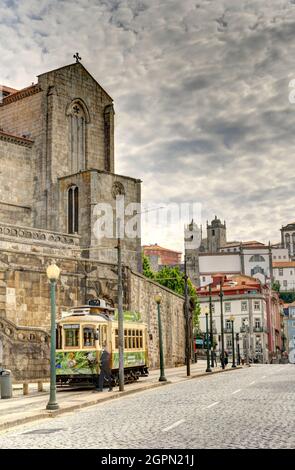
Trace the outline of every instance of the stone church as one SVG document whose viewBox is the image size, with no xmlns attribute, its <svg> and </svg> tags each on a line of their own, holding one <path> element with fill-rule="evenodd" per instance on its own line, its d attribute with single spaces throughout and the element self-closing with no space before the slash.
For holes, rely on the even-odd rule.
<svg viewBox="0 0 295 470">
<path fill-rule="evenodd" d="M 94 209 L 98 203 L 108 203 L 114 210 L 114 227 L 116 223 L 116 195 L 124 196 L 125 208 L 130 203 L 141 203 L 141 180 L 115 174 L 114 155 L 114 115 L 113 100 L 78 60 L 74 63 L 39 75 L 38 81 L 18 91 L 2 84 L 0 89 L 0 364 L 11 369 L 16 378 L 48 376 L 50 310 L 49 289 L 46 268 L 54 259 L 62 271 L 57 287 L 57 317 L 69 307 L 84 304 L 91 298 L 102 297 L 117 306 L 117 241 L 115 237 L 96 238 L 93 229 L 97 216 Z M 184 336 L 183 299 L 170 291 L 141 275 L 141 234 L 135 238 L 123 237 L 122 242 L 124 308 L 141 312 L 143 320 L 147 322 L 149 333 L 149 349 L 151 366 L 156 366 L 159 361 L 157 316 L 154 295 L 160 291 L 163 295 L 162 310 L 167 366 L 183 362 L 184 356 L 183 340 Z M 175 341 L 173 332 L 176 328 L 179 333 Z"/>
<path fill-rule="evenodd" d="M 123 194 L 126 205 L 132 202 L 140 202 L 141 180 L 116 175 L 114 167 L 114 115 L 113 100 L 89 73 L 80 62 L 39 75 L 37 83 L 20 90 L 15 90 L 3 86 L 3 98 L 0 107 L 0 155 L 1 159 L 0 188 L 0 221 L 10 227 L 19 239 L 21 235 L 18 226 L 54 232 L 50 235 L 68 245 L 72 240 L 80 247 L 84 256 L 104 261 L 116 261 L 116 239 L 96 239 L 92 229 L 95 223 L 94 206 L 98 203 L 109 203 L 114 207 L 116 194 Z M 135 239 L 125 239 L 123 248 L 126 264 L 138 268 L 138 255 L 140 251 L 140 236 Z M 46 233 L 41 234 L 35 241 L 45 241 Z M 4 225 L 1 234 L 5 233 Z"/>
</svg>

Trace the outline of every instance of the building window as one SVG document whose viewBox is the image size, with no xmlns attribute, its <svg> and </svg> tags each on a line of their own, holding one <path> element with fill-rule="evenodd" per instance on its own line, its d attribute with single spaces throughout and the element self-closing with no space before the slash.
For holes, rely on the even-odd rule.
<svg viewBox="0 0 295 470">
<path fill-rule="evenodd" d="M 251 256 L 249 260 L 251 262 L 265 262 L 265 258 L 262 256 L 258 254 L 254 254 L 256 255 Z"/>
<path fill-rule="evenodd" d="M 285 236 L 285 242 L 286 248 L 288 248 L 289 250 L 290 246 L 290 234 L 287 233 Z"/>
<path fill-rule="evenodd" d="M 254 310 L 256 311 L 260 311 L 261 306 L 260 305 L 260 301 L 254 301 Z"/>
<path fill-rule="evenodd" d="M 86 168 L 86 127 L 90 120 L 88 111 L 86 105 L 79 99 L 75 99 L 69 106 L 67 110 L 67 114 L 69 118 L 69 150 L 70 158 L 69 165 L 71 173 L 76 173 Z"/>
<path fill-rule="evenodd" d="M 212 230 L 212 236 L 215 236 L 215 230 Z"/>
<path fill-rule="evenodd" d="M 279 276 L 283 276 L 283 268 L 279 268 Z"/>
<path fill-rule="evenodd" d="M 206 277 L 203 276 L 202 279 L 203 283 L 204 282 L 206 281 Z"/>
<path fill-rule="evenodd" d="M 226 313 L 230 313 L 231 311 L 231 303 L 229 302 L 225 302 L 225 311 Z"/>
<path fill-rule="evenodd" d="M 226 328 L 227 330 L 231 330 L 232 328 L 232 322 L 230 320 L 226 320 Z"/>
<path fill-rule="evenodd" d="M 244 311 L 248 311 L 248 302 L 246 301 L 242 301 L 241 304 L 241 310 Z"/>
<path fill-rule="evenodd" d="M 261 322 L 259 318 L 255 318 L 255 328 L 260 328 L 261 326 Z"/>
<path fill-rule="evenodd" d="M 283 280 L 283 286 L 286 287 L 287 287 L 288 283 L 287 280 Z"/>
<path fill-rule="evenodd" d="M 213 302 L 211 305 L 212 313 L 215 313 L 215 305 Z"/>
<path fill-rule="evenodd" d="M 230 350 L 231 350 L 232 346 L 232 338 L 229 336 L 227 336 L 226 341 L 226 348 Z"/>
<path fill-rule="evenodd" d="M 256 265 L 258 266 L 256 266 L 252 269 L 251 270 L 251 276 L 256 275 L 254 274 L 260 273 L 264 275 L 264 269 L 260 266 Z"/>
<path fill-rule="evenodd" d="M 71 186 L 68 191 L 68 233 L 73 234 L 78 232 L 79 224 L 78 226 L 79 204 L 79 200 L 78 187 L 76 186 Z"/>
</svg>

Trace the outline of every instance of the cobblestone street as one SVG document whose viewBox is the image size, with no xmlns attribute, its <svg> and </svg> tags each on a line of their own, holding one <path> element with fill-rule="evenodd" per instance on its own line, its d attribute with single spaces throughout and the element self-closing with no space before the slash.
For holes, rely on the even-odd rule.
<svg viewBox="0 0 295 470">
<path fill-rule="evenodd" d="M 12 431 L 0 433 L 0 448 L 7 448 L 157 448 L 295 448 L 295 403 L 294 399 L 295 379 L 295 367 L 291 365 L 255 365 L 248 369 L 191 380 L 157 389 L 141 392 L 136 395 L 108 402 L 37 424 L 18 427 Z"/>
</svg>

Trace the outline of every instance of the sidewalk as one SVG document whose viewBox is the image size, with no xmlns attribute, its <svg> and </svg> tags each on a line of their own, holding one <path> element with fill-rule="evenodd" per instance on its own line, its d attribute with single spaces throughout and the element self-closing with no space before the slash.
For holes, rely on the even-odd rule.
<svg viewBox="0 0 295 470">
<path fill-rule="evenodd" d="M 37 392 L 37 385 L 32 384 L 29 389 L 29 395 L 22 395 L 22 390 L 19 385 L 14 385 L 13 390 L 13 398 L 9 399 L 0 399 L 0 432 L 18 425 L 47 418 L 58 416 L 62 414 L 117 398 L 145 390 L 168 385 L 172 383 L 176 383 L 202 376 L 209 376 L 216 373 L 224 372 L 220 367 L 214 368 L 212 373 L 206 373 L 206 361 L 202 360 L 198 360 L 196 364 L 191 364 L 191 375 L 187 378 L 185 366 L 175 368 L 165 369 L 165 375 L 168 382 L 159 382 L 159 370 L 151 370 L 149 376 L 140 378 L 137 382 L 125 385 L 124 391 L 120 392 L 116 386 L 113 392 L 108 392 L 106 388 L 103 393 L 97 393 L 92 389 L 77 390 L 69 389 L 58 389 L 57 396 L 57 401 L 60 407 L 58 410 L 52 411 L 46 410 L 46 406 L 49 396 L 49 383 L 44 384 L 44 392 Z M 234 370 L 229 363 L 225 371 Z"/>
</svg>

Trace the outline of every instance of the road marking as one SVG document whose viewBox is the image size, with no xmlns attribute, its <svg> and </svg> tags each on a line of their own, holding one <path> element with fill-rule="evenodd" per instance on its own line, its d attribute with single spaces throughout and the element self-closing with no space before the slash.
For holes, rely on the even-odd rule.
<svg viewBox="0 0 295 470">
<path fill-rule="evenodd" d="M 221 402 L 215 402 L 213 403 L 206 407 L 209 408 L 210 408 L 220 403 Z"/>
<path fill-rule="evenodd" d="M 249 384 L 250 385 L 251 385 L 255 383 L 255 381 L 254 381 Z"/>
<path fill-rule="evenodd" d="M 183 419 L 181 420 L 180 420 L 176 422 L 170 426 L 166 428 L 165 428 L 161 431 L 165 432 L 170 430 L 176 427 L 186 421 Z"/>
<path fill-rule="evenodd" d="M 231 393 L 234 394 L 235 394 L 241 391 L 241 389 L 239 389 L 233 392 Z"/>
</svg>

